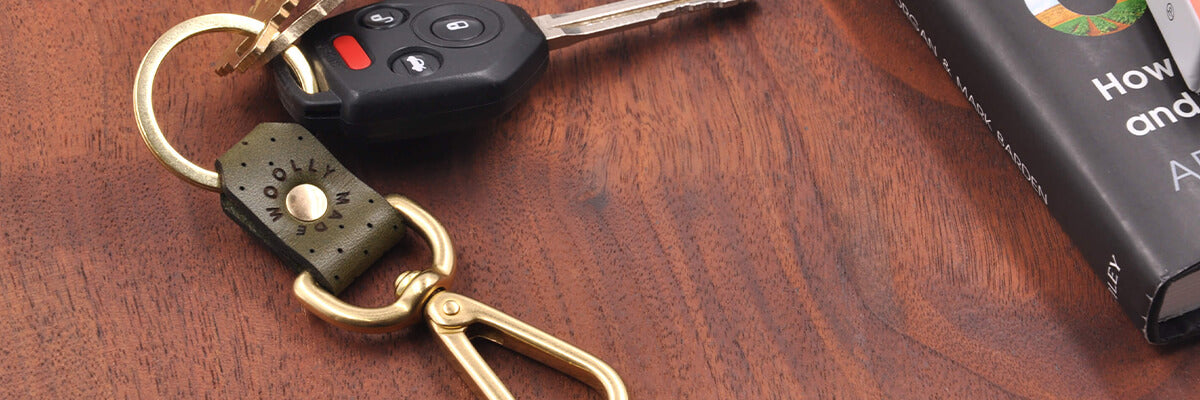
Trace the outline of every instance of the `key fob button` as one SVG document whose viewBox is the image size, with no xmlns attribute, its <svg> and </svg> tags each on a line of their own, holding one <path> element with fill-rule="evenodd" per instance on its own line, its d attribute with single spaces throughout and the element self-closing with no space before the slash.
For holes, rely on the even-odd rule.
<svg viewBox="0 0 1200 400">
<path fill-rule="evenodd" d="M 394 72 L 398 74 L 406 74 L 419 77 L 431 75 L 441 68 L 441 61 L 437 56 L 429 52 L 418 50 L 403 52 L 393 60 L 391 65 Z"/>
<path fill-rule="evenodd" d="M 498 36 L 503 28 L 500 16 L 493 11 L 478 5 L 459 3 L 438 5 L 419 12 L 413 18 L 411 24 L 416 36 L 427 43 L 443 48 L 466 48 L 478 46 L 487 43 Z"/>
<path fill-rule="evenodd" d="M 399 9 L 384 6 L 369 9 L 361 15 L 359 20 L 361 25 L 367 28 L 374 29 L 387 29 L 395 27 L 404 22 L 406 18 L 405 12 Z"/>
<path fill-rule="evenodd" d="M 372 62 L 368 55 L 354 36 L 344 35 L 335 38 L 332 42 L 335 49 L 342 59 L 346 66 L 352 70 L 361 70 L 370 66 Z"/>
<path fill-rule="evenodd" d="M 454 15 L 437 20 L 432 27 L 432 32 L 439 38 L 451 41 L 468 41 L 476 38 L 483 34 L 484 30 L 484 25 L 480 20 L 472 17 L 460 15 Z"/>
</svg>

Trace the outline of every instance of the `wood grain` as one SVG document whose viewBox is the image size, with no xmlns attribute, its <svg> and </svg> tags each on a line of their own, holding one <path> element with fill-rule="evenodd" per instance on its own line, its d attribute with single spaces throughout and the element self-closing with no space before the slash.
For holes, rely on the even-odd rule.
<svg viewBox="0 0 1200 400">
<path fill-rule="evenodd" d="M 684 17 L 556 51 L 548 74 L 511 116 L 475 131 L 375 148 L 338 150 L 346 164 L 382 193 L 403 193 L 424 205 L 447 226 L 457 245 L 461 275 L 455 288 L 599 355 L 622 374 L 634 399 L 847 398 L 1186 398 L 1200 391 L 1200 348 L 1148 346 L 1033 195 L 891 2 L 757 0 L 756 5 Z M 202 0 L 28 3 L 4 12 L 0 90 L 0 261 L 1 394 L 8 398 L 470 398 L 470 392 L 424 327 L 379 337 L 342 332 L 305 313 L 289 293 L 292 274 L 221 213 L 216 195 L 189 187 L 159 166 L 138 137 L 130 105 L 133 74 L 143 53 L 161 32 L 192 15 L 246 10 L 249 1 Z M 168 136 L 200 164 L 208 164 L 258 122 L 287 120 L 263 71 L 222 79 L 210 73 L 229 35 L 190 41 L 166 62 L 156 104 Z M 584 386 L 497 347 L 483 351 L 517 395 L 524 398 L 597 398 Z M 360 304 L 385 304 L 390 280 L 401 270 L 419 267 L 429 253 L 412 239 L 395 250 L 345 297 Z M 600 0 L 521 0 L 533 14 L 582 8 Z"/>
</svg>

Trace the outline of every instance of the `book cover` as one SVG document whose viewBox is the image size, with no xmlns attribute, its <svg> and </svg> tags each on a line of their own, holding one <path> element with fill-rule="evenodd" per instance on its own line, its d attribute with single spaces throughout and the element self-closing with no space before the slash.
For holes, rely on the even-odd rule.
<svg viewBox="0 0 1200 400">
<path fill-rule="evenodd" d="M 1065 5 L 1056 0 L 994 1 L 962 0 L 894 0 L 988 128 L 1003 153 L 1013 161 L 1032 194 L 1045 204 L 1096 272 L 1099 287 L 1107 288 L 1150 343 L 1163 344 L 1182 340 L 1200 333 L 1200 313 L 1192 273 L 1200 260 L 1200 117 L 1200 97 L 1188 90 L 1152 18 L 1145 0 L 1076 0 Z"/>
</svg>

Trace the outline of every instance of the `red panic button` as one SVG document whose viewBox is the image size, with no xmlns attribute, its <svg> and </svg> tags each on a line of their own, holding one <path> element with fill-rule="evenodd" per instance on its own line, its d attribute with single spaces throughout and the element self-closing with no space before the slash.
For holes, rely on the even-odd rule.
<svg viewBox="0 0 1200 400">
<path fill-rule="evenodd" d="M 334 47 L 348 67 L 353 70 L 361 70 L 371 66 L 371 60 L 359 43 L 353 36 L 347 35 L 337 37 L 333 41 Z"/>
</svg>

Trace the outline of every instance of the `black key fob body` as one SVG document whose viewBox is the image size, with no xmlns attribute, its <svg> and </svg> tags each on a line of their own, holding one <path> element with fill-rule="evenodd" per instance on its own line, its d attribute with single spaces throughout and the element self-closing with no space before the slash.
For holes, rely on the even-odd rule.
<svg viewBox="0 0 1200 400">
<path fill-rule="evenodd" d="M 352 141 L 375 142 L 418 137 L 468 128 L 496 118 L 510 111 L 525 95 L 547 67 L 549 50 L 545 37 L 527 13 L 516 6 L 489 0 L 458 0 L 452 3 L 424 0 L 387 0 L 374 5 L 352 10 L 320 22 L 304 35 L 297 44 L 308 57 L 317 76 L 319 92 L 311 95 L 300 89 L 287 66 L 279 59 L 273 60 L 273 68 L 283 105 L 296 121 L 326 137 L 342 137 Z"/>
</svg>

